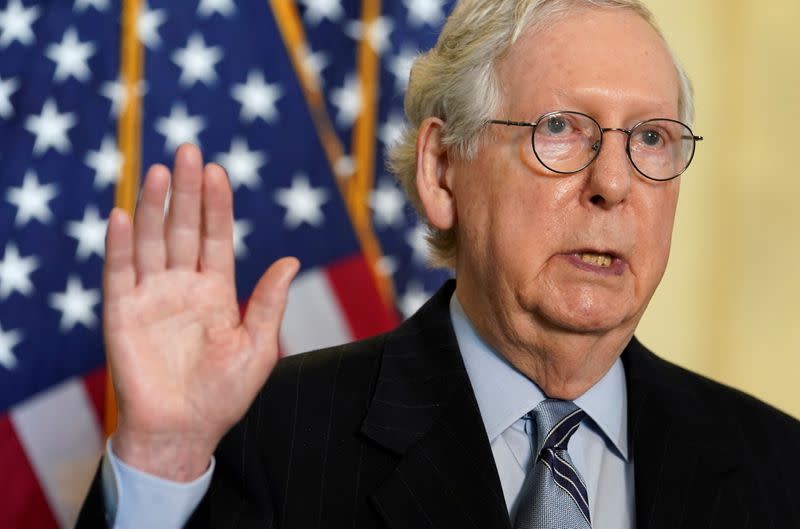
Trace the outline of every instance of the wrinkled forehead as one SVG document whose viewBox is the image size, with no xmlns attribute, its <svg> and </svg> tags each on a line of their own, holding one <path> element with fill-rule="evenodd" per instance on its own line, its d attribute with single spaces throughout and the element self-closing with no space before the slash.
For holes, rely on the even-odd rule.
<svg viewBox="0 0 800 529">
<path fill-rule="evenodd" d="M 612 105 L 626 105 L 633 114 L 678 118 L 680 83 L 677 70 L 666 44 L 656 29 L 638 13 L 630 9 L 590 7 L 578 7 L 541 19 L 526 29 L 499 60 L 496 67 L 504 105 L 509 112 L 547 110 L 547 104 L 593 112 L 595 106 Z"/>
</svg>

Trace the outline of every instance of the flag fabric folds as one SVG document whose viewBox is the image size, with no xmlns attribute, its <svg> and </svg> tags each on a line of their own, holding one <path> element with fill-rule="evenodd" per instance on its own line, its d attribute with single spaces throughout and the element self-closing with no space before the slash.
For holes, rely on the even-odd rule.
<svg viewBox="0 0 800 529">
<path fill-rule="evenodd" d="M 362 1 L 320 0 L 235 2 L 231 0 L 139 1 L 136 31 L 144 57 L 143 76 L 132 93 L 120 80 L 121 11 L 131 5 L 114 0 L 0 0 L 0 477 L 0 527 L 26 528 L 71 527 L 101 454 L 106 381 L 100 319 L 100 286 L 106 218 L 113 205 L 123 160 L 118 137 L 118 117 L 126 104 L 140 104 L 140 166 L 170 162 L 176 147 L 185 141 L 200 144 L 206 159 L 226 167 L 234 190 L 237 287 L 242 303 L 267 265 L 283 255 L 297 255 L 304 265 L 292 289 L 281 336 L 281 349 L 286 355 L 364 337 L 386 330 L 421 304 L 446 276 L 425 267 L 424 230 L 383 164 L 384 152 L 403 128 L 402 97 L 414 55 L 432 45 L 451 3 L 443 0 Z"/>
</svg>

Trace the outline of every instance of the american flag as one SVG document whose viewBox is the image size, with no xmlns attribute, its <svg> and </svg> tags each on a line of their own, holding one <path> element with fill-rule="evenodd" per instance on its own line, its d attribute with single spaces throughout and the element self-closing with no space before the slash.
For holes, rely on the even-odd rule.
<svg viewBox="0 0 800 529">
<path fill-rule="evenodd" d="M 103 420 L 106 384 L 100 320 L 100 281 L 106 218 L 114 203 L 126 151 L 117 134 L 120 111 L 135 100 L 141 102 L 140 149 L 133 153 L 145 165 L 169 162 L 176 147 L 186 140 L 201 145 L 206 159 L 226 166 L 235 194 L 235 234 L 238 289 L 242 303 L 266 266 L 281 255 L 296 255 L 304 265 L 291 293 L 280 344 L 286 354 L 359 338 L 387 329 L 402 315 L 410 315 L 446 276 L 426 268 L 424 233 L 405 198 L 383 166 L 384 153 L 403 127 L 402 99 L 411 62 L 419 50 L 430 48 L 453 2 L 442 0 L 260 0 L 252 2 L 228 0 L 139 0 L 0 0 L 0 528 L 71 528 L 103 448 Z M 122 81 L 122 12 L 132 8 L 145 69 L 133 92 Z"/>
</svg>

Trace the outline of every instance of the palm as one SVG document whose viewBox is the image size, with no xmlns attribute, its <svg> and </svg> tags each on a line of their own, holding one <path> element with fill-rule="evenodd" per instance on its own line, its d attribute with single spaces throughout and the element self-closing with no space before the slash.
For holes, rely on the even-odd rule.
<svg viewBox="0 0 800 529">
<path fill-rule="evenodd" d="M 191 147 L 182 147 L 177 156 L 169 215 L 164 220 L 162 212 L 169 175 L 165 168 L 150 169 L 134 227 L 126 215 L 116 211 L 110 219 L 104 282 L 104 326 L 108 356 L 118 399 L 122 452 L 141 440 L 157 439 L 179 445 L 190 439 L 199 454 L 212 451 L 221 436 L 242 416 L 273 367 L 277 357 L 277 336 L 289 282 L 298 267 L 293 260 L 281 260 L 268 270 L 255 289 L 247 317 L 240 318 L 233 277 L 232 218 L 230 188 L 220 167 L 201 168 L 198 151 Z"/>
<path fill-rule="evenodd" d="M 137 287 L 134 292 L 114 302 L 119 306 L 111 309 L 121 316 L 108 323 L 108 348 L 115 352 L 115 379 L 121 394 L 125 396 L 126 412 L 137 422 L 157 431 L 161 423 L 193 431 L 202 427 L 200 423 L 217 419 L 229 420 L 220 409 L 208 409 L 228 400 L 217 390 L 236 387 L 234 368 L 249 342 L 245 331 L 241 328 L 236 304 L 229 287 L 216 277 L 191 272 L 175 271 L 150 279 Z M 215 334 L 223 339 L 210 339 Z"/>
</svg>

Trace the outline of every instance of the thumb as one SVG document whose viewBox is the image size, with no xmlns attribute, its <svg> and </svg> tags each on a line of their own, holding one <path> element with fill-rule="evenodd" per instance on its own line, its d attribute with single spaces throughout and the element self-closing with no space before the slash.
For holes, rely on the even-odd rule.
<svg viewBox="0 0 800 529">
<path fill-rule="evenodd" d="M 267 348 L 277 348 L 277 342 L 280 326 L 287 302 L 289 286 L 299 269 L 300 265 L 299 261 L 291 256 L 279 260 L 272 264 L 262 276 L 255 287 L 247 306 L 243 324 L 252 341 L 256 350 L 260 352 Z"/>
</svg>

